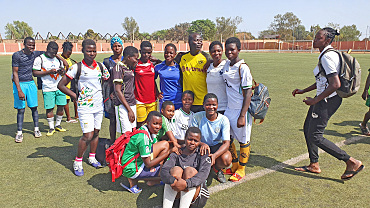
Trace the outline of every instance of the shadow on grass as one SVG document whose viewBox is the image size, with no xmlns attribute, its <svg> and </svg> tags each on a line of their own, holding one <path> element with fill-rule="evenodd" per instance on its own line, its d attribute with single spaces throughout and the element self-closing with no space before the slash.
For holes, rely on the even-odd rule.
<svg viewBox="0 0 370 208">
<path fill-rule="evenodd" d="M 281 172 L 287 174 L 300 176 L 315 179 L 328 180 L 340 183 L 344 183 L 342 180 L 326 177 L 321 176 L 317 174 L 308 173 L 306 172 L 302 172 L 294 170 L 295 167 L 290 165 L 285 164 L 273 158 L 267 156 L 261 155 L 256 155 L 252 154 L 249 161 L 247 164 L 247 167 L 254 167 L 256 166 L 265 168 L 269 169 L 273 169 L 272 167 L 279 164 L 280 164 L 286 167 L 285 168 L 276 170 L 277 172 Z"/>
<path fill-rule="evenodd" d="M 93 176 L 88 180 L 87 179 L 88 184 L 103 193 L 106 191 L 125 191 L 125 189 L 120 186 L 119 183 L 128 184 L 128 179 L 122 176 L 114 182 L 112 182 L 112 180 L 111 173 L 109 172 L 107 173 L 103 173 L 97 174 Z"/>
<path fill-rule="evenodd" d="M 0 125 L 0 134 L 6 136 L 15 137 L 17 130 L 17 123 L 12 123 L 14 124 Z M 34 134 L 34 126 L 33 122 L 24 122 L 22 132 L 23 130 L 23 134 L 29 134 L 33 136 Z M 43 125 L 45 124 L 39 122 L 39 127 L 41 132 L 45 132 L 50 128 L 46 125 Z"/>
<path fill-rule="evenodd" d="M 64 166 L 68 169 L 73 173 L 72 165 L 75 158 L 76 153 L 79 139 L 81 137 L 77 137 L 65 136 L 63 138 L 64 142 L 67 142 L 73 145 L 71 146 L 64 146 L 44 147 L 40 147 L 36 148 L 36 152 L 31 154 L 26 157 L 28 158 L 37 158 L 48 157 L 55 161 L 56 162 Z"/>
</svg>

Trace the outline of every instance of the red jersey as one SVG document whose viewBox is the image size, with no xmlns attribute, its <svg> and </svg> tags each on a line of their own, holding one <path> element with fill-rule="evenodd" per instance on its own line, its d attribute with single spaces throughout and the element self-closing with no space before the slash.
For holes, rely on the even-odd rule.
<svg viewBox="0 0 370 208">
<path fill-rule="evenodd" d="M 135 92 L 134 90 L 136 100 L 143 103 L 152 103 L 156 101 L 155 80 L 155 75 L 154 66 L 149 59 L 147 63 L 143 63 L 139 58 L 137 65 L 135 69 Z"/>
</svg>

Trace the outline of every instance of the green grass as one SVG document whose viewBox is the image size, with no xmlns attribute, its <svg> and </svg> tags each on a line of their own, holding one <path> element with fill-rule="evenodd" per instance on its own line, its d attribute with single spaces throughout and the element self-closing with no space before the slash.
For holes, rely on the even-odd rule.
<svg viewBox="0 0 370 208">
<path fill-rule="evenodd" d="M 81 131 L 79 124 L 61 123 L 69 131 L 62 133 L 57 132 L 53 137 L 46 137 L 47 125 L 41 92 L 39 91 L 40 128 L 43 134 L 39 140 L 32 137 L 33 125 L 30 110 L 26 109 L 24 129 L 24 142 L 20 144 L 13 143 L 16 130 L 16 112 L 13 108 L 11 73 L 11 56 L 0 56 L 0 70 L 2 74 L 0 78 L 0 106 L 2 119 L 0 121 L 0 175 L 0 207 L 90 207 L 95 206 L 114 207 L 118 206 L 133 207 L 154 207 L 161 204 L 163 188 L 142 186 L 143 192 L 138 195 L 133 195 L 126 192 L 119 186 L 120 182 L 128 182 L 122 177 L 112 184 L 108 168 L 97 170 L 84 163 L 85 177 L 73 176 L 72 165 Z M 318 54 L 274 53 L 244 53 L 240 56 L 246 60 L 256 81 L 265 84 L 269 89 L 272 100 L 265 122 L 259 126 L 254 125 L 252 131 L 252 152 L 246 171 L 250 173 L 269 167 L 307 152 L 302 127 L 308 108 L 302 101 L 307 96 L 314 96 L 314 92 L 294 97 L 290 93 L 296 88 L 304 88 L 315 82 L 312 71 L 316 64 Z M 369 173 L 366 169 L 353 179 L 344 183 L 338 179 L 344 170 L 344 163 L 324 153 L 320 158 L 322 173 L 317 175 L 296 172 L 290 167 L 212 195 L 206 207 L 227 207 L 231 205 L 236 207 L 368 207 L 370 203 L 370 195 Z M 332 141 L 337 142 L 358 135 L 360 131 L 358 125 L 367 109 L 359 93 L 348 99 L 344 99 L 342 105 L 329 122 L 324 136 Z M 349 154 L 363 161 L 365 165 L 370 164 L 369 138 L 365 138 L 356 143 L 343 147 Z M 354 54 L 363 68 L 361 93 L 367 74 L 367 69 L 370 65 L 370 54 Z M 100 136 L 108 138 L 108 120 L 104 119 Z M 99 62 L 109 54 L 103 54 L 96 57 Z M 73 59 L 80 60 L 82 55 L 73 55 Z M 308 163 L 307 159 L 297 165 L 303 165 Z M 153 54 L 159 58 L 163 58 L 163 54 Z"/>
</svg>

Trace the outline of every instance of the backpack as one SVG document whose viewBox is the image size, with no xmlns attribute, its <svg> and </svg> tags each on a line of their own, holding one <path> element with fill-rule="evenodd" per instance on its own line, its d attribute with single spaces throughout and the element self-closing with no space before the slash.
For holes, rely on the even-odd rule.
<svg viewBox="0 0 370 208">
<path fill-rule="evenodd" d="M 96 158 L 99 163 L 104 167 L 107 166 L 106 157 L 106 151 L 111 145 L 110 139 L 102 138 L 99 137 L 98 145 L 97 145 L 95 158 Z"/>
<path fill-rule="evenodd" d="M 134 130 L 132 132 L 128 131 L 115 140 L 114 144 L 106 150 L 106 161 L 109 167 L 110 171 L 112 175 L 112 182 L 115 182 L 115 179 L 119 178 L 122 174 L 125 167 L 140 156 L 139 152 L 138 154 L 137 154 L 123 165 L 121 164 L 121 160 L 125 150 L 126 146 L 129 142 L 131 137 L 139 133 L 143 133 L 147 135 L 146 136 L 150 137 L 147 131 L 143 130 L 132 129 Z"/>
<path fill-rule="evenodd" d="M 102 87 L 103 101 L 104 111 L 111 114 L 111 113 L 114 114 L 114 106 L 112 100 L 113 98 L 114 100 L 114 89 L 112 85 L 111 78 L 107 79 L 109 80 L 103 80 L 102 83 Z M 110 63 L 106 63 L 109 62 L 109 58 L 105 58 L 107 59 L 104 59 L 103 63 L 109 71 L 109 64 Z M 111 72 L 111 71 L 108 72 L 112 73 Z"/>
<path fill-rule="evenodd" d="M 324 69 L 321 62 L 321 59 L 324 54 L 330 51 L 334 51 L 335 52 L 339 55 L 340 59 L 340 70 L 338 73 L 341 85 L 336 91 L 339 96 L 343 98 L 345 98 L 349 97 L 353 95 L 358 91 L 360 87 L 361 77 L 361 70 L 360 65 L 356 59 L 347 53 L 338 51 L 332 48 L 330 48 L 323 52 L 319 58 L 319 63 L 318 65 L 320 70 L 318 74 L 322 73 L 326 76 Z"/>
<path fill-rule="evenodd" d="M 257 119 L 261 119 L 258 125 L 263 123 L 265 117 L 271 101 L 271 99 L 269 96 L 269 92 L 267 87 L 261 83 L 256 83 L 254 79 L 253 80 L 254 86 L 252 86 L 252 92 L 251 101 L 249 106 L 248 111 L 254 118 L 254 122 L 255 124 Z M 240 82 L 242 81 L 240 69 L 242 64 L 246 64 L 247 65 L 246 63 L 242 63 L 239 67 L 239 74 Z M 243 97 L 245 96 L 243 90 Z"/>
</svg>

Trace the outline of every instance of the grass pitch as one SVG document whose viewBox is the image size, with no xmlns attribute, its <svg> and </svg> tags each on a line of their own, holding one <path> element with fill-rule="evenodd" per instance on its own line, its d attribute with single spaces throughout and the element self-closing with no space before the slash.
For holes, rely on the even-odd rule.
<svg viewBox="0 0 370 208">
<path fill-rule="evenodd" d="M 84 162 L 85 175 L 81 177 L 73 176 L 72 165 L 77 149 L 78 140 L 82 134 L 79 124 L 67 124 L 64 117 L 62 124 L 68 131 L 55 134 L 51 137 L 46 137 L 47 124 L 41 91 L 39 91 L 39 104 L 40 126 L 43 136 L 38 139 L 33 138 L 33 124 L 30 110 L 26 108 L 24 124 L 24 141 L 20 144 L 13 143 L 16 130 L 16 111 L 13 107 L 13 101 L 11 77 L 11 56 L 0 56 L 0 70 L 2 74 L 0 78 L 0 106 L 2 119 L 0 119 L 0 182 L 0 207 L 91 207 L 95 206 L 114 207 L 120 206 L 131 207 L 154 207 L 162 205 L 163 187 L 148 187 L 142 183 L 143 192 L 137 195 L 130 194 L 120 187 L 119 182 L 128 183 L 123 177 L 112 183 L 108 168 L 95 169 Z M 302 101 L 307 96 L 314 96 L 314 91 L 294 98 L 290 93 L 296 88 L 304 88 L 315 82 L 312 71 L 317 62 L 318 54 L 276 53 L 243 53 L 239 55 L 246 60 L 256 81 L 265 84 L 269 89 L 272 100 L 265 122 L 259 126 L 254 125 L 252 129 L 251 154 L 246 172 L 250 173 L 267 168 L 307 152 L 302 129 L 303 124 L 308 108 Z M 318 175 L 296 172 L 290 167 L 220 192 L 211 195 L 206 207 L 355 207 L 368 207 L 370 203 L 369 196 L 370 192 L 369 171 L 366 169 L 349 181 L 345 182 L 339 180 L 345 166 L 343 162 L 339 161 L 327 154 L 323 154 L 320 158 L 322 173 Z M 370 64 L 370 54 L 354 54 L 362 66 L 362 87 L 359 93 L 350 98 L 344 100 L 338 111 L 331 119 L 324 135 L 334 143 L 359 135 L 360 131 L 358 126 L 368 108 L 364 104 L 361 95 Z M 369 168 L 370 161 L 369 138 L 365 138 L 355 143 L 342 148 L 351 155 L 361 160 Z M 109 138 L 108 120 L 104 118 L 100 137 Z M 109 54 L 99 54 L 96 60 L 101 61 Z M 74 60 L 81 60 L 82 55 L 73 55 Z M 164 54 L 153 54 L 162 59 Z M 309 164 L 307 160 L 296 165 Z M 217 184 L 214 180 L 213 185 Z"/>
</svg>

